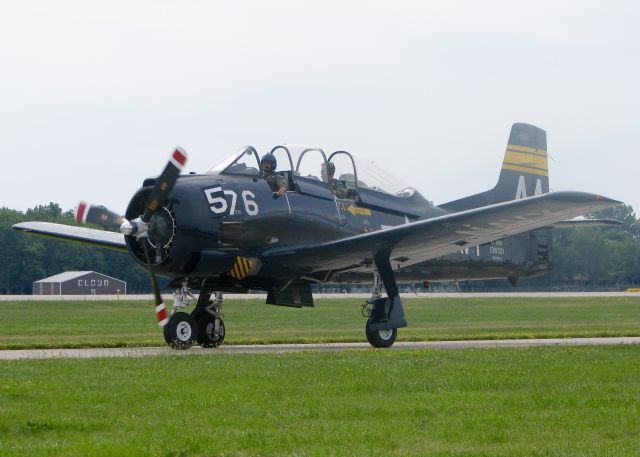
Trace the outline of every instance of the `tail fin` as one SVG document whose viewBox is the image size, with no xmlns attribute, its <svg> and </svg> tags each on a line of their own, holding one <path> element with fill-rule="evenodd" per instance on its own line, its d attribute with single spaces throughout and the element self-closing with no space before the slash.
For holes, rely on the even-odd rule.
<svg viewBox="0 0 640 457">
<path fill-rule="evenodd" d="M 531 196 L 549 192 L 548 165 L 546 131 L 532 125 L 521 123 L 515 123 L 512 127 L 504 158 L 500 175 L 496 186 L 491 190 L 440 205 L 444 209 L 455 212 Z"/>
<path fill-rule="evenodd" d="M 548 165 L 546 132 L 540 128 L 527 124 L 514 124 L 511 131 L 498 183 L 491 192 L 495 193 L 496 202 L 512 200 L 549 192 Z"/>
</svg>

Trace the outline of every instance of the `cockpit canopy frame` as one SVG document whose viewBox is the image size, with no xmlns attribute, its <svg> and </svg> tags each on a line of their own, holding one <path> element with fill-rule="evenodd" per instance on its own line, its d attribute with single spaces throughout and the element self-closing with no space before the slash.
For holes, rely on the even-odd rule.
<svg viewBox="0 0 640 457">
<path fill-rule="evenodd" d="M 381 208 L 388 211 L 412 215 L 416 217 L 423 215 L 432 204 L 413 188 L 404 185 L 392 193 L 376 183 L 380 180 L 390 186 L 399 184 L 399 180 L 390 178 L 390 174 L 376 166 L 373 162 L 357 158 L 347 151 L 339 150 L 327 155 L 321 148 L 292 145 L 277 145 L 269 151 L 276 156 L 278 163 L 277 172 L 286 178 L 289 184 L 289 190 L 328 199 L 337 199 L 325 175 L 318 176 L 320 168 L 327 169 L 329 163 L 340 161 L 342 169 L 335 179 L 339 185 L 344 186 L 346 192 L 337 198 L 351 200 L 364 206 Z M 262 176 L 259 154 L 253 146 L 244 146 L 208 172 L 214 174 L 257 177 Z M 365 172 L 375 170 L 367 176 L 377 185 L 368 185 L 358 173 L 363 168 Z"/>
</svg>

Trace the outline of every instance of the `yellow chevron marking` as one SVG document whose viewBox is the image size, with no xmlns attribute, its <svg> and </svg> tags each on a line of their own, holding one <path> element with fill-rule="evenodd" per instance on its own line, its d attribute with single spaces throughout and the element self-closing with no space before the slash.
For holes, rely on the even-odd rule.
<svg viewBox="0 0 640 457">
<path fill-rule="evenodd" d="M 234 265 L 229 273 L 233 278 L 238 280 L 243 279 L 248 275 L 253 265 L 253 262 L 247 259 L 237 256 Z"/>
<path fill-rule="evenodd" d="M 508 144 L 507 147 L 508 150 L 519 151 L 517 152 L 535 153 L 542 154 L 546 155 L 546 150 L 538 149 L 537 148 L 524 146 Z"/>
<path fill-rule="evenodd" d="M 503 164 L 502 169 L 517 171 L 525 173 L 543 176 L 548 176 L 548 171 L 539 169 L 522 166 L 507 164 Z"/>
<path fill-rule="evenodd" d="M 527 166 L 535 168 L 542 170 L 548 170 L 548 162 L 546 156 L 542 156 L 535 154 L 518 152 L 507 150 L 506 155 L 505 153 L 504 163 L 515 165 Z"/>
<path fill-rule="evenodd" d="M 230 273 L 231 276 L 236 279 L 241 279 L 237 266 L 237 262 L 233 267 Z"/>
<path fill-rule="evenodd" d="M 360 215 L 371 216 L 372 214 L 371 210 L 368 208 L 364 208 L 351 205 L 345 209 L 353 215 Z"/>
</svg>

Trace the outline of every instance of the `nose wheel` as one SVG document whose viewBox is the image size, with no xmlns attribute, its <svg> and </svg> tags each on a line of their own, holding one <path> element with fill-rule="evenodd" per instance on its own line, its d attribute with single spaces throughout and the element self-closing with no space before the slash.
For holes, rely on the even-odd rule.
<svg viewBox="0 0 640 457">
<path fill-rule="evenodd" d="M 216 318 L 210 315 L 202 315 L 197 322 L 198 327 L 197 342 L 204 348 L 214 348 L 220 346 L 224 340 L 225 334 L 225 328 L 224 321 L 220 318 Z"/>
<path fill-rule="evenodd" d="M 222 292 L 215 292 L 215 297 L 211 300 L 212 291 L 203 287 L 200 293 L 196 307 L 192 314 L 197 326 L 197 331 L 196 340 L 201 347 L 206 348 L 214 348 L 219 346 L 223 343 L 225 336 L 225 325 L 222 316 L 222 308 L 223 296 Z"/>
<path fill-rule="evenodd" d="M 166 343 L 172 348 L 185 350 L 190 348 L 196 340 L 198 331 L 196 322 L 192 316 L 183 312 L 177 312 L 172 314 L 168 322 L 164 327 L 164 338 Z"/>
</svg>

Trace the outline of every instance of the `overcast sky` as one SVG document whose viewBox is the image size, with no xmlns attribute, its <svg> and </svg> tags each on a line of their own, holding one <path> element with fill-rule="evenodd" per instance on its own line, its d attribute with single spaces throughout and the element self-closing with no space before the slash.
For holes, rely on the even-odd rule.
<svg viewBox="0 0 640 457">
<path fill-rule="evenodd" d="M 175 144 L 183 146 L 190 155 L 187 171 L 204 171 L 241 146 L 251 143 L 261 150 L 283 142 L 320 146 L 328 151 L 342 148 L 385 165 L 438 204 L 490 188 L 496 183 L 511 124 L 528 122 L 547 130 L 551 189 L 591 191 L 615 198 L 640 209 L 638 132 L 640 125 L 640 8 L 635 1 L 449 1 L 228 1 L 0 1 L 0 144 L 3 161 L 0 183 L 0 206 L 22 210 L 52 201 L 70 210 L 80 198 L 102 204 L 120 213 L 145 177 L 159 174 Z"/>
</svg>

